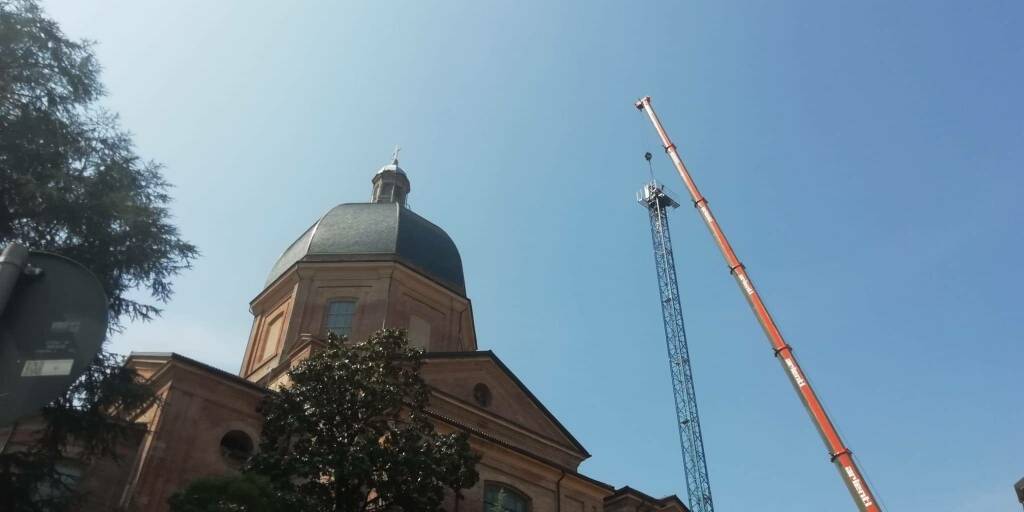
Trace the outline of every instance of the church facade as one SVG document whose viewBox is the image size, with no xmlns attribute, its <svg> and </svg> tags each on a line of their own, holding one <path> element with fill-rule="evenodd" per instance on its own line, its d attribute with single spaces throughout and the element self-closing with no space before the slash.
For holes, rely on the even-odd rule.
<svg viewBox="0 0 1024 512">
<path fill-rule="evenodd" d="M 146 378 L 162 400 L 134 419 L 139 426 L 137 439 L 125 444 L 120 462 L 98 461 L 84 473 L 79 485 L 87 494 L 88 510 L 165 511 L 168 497 L 195 478 L 237 471 L 258 446 L 262 418 L 256 408 L 269 389 L 287 384 L 287 370 L 319 348 L 330 331 L 359 341 L 382 327 L 406 328 L 411 342 L 426 351 L 421 375 L 432 388 L 429 413 L 438 430 L 468 432 L 472 448 L 482 456 L 477 468 L 481 479 L 457 501 L 449 495 L 444 508 L 450 511 L 483 512 L 500 492 L 506 512 L 687 511 L 677 496 L 655 498 L 629 487 L 616 488 L 578 472 L 578 466 L 591 455 L 493 352 L 478 349 L 471 302 L 468 297 L 458 248 L 443 230 L 405 206 L 411 183 L 396 159 L 375 173 L 370 203 L 341 204 L 328 211 L 287 248 L 271 270 L 263 290 L 249 303 L 254 322 L 237 376 L 176 353 L 132 353 L 126 362 Z"/>
</svg>

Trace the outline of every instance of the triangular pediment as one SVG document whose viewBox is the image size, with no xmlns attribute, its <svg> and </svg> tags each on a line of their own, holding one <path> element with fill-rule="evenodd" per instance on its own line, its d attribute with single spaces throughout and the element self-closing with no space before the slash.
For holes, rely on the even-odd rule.
<svg viewBox="0 0 1024 512">
<path fill-rule="evenodd" d="M 421 375 L 435 391 L 430 403 L 433 411 L 462 426 L 528 451 L 540 457 L 574 468 L 590 454 L 585 449 L 558 420 L 491 351 L 450 353 L 426 353 Z"/>
</svg>

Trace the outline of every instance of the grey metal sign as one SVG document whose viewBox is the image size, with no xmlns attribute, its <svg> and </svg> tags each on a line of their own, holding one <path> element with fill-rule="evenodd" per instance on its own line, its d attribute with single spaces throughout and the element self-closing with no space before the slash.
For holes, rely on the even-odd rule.
<svg viewBox="0 0 1024 512">
<path fill-rule="evenodd" d="M 6 248 L 0 258 L 0 426 L 8 425 L 21 417 L 33 414 L 64 392 L 83 373 L 100 349 L 106 334 L 108 320 L 107 299 L 101 283 L 90 271 L 78 263 L 59 255 L 35 251 L 27 252 L 16 245 Z"/>
</svg>

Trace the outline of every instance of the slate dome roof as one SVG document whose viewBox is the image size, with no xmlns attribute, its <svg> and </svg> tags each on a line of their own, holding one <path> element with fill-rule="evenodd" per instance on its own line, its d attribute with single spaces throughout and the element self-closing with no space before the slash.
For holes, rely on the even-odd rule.
<svg viewBox="0 0 1024 512">
<path fill-rule="evenodd" d="M 298 262 L 396 261 L 404 264 L 463 296 L 466 294 L 461 258 L 456 246 L 444 230 L 399 203 L 346 203 L 334 207 L 302 234 L 282 255 L 275 264 L 267 280 L 268 286 Z"/>
</svg>

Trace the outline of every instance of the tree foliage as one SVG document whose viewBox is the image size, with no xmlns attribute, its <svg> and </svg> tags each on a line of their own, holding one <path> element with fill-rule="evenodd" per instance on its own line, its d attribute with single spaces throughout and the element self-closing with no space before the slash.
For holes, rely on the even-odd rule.
<svg viewBox="0 0 1024 512">
<path fill-rule="evenodd" d="M 89 43 L 69 40 L 33 0 L 0 0 L 0 246 L 17 241 L 32 249 L 52 251 L 74 259 L 89 268 L 103 284 L 108 297 L 112 330 L 125 320 L 153 318 L 161 310 L 154 304 L 168 300 L 172 293 L 171 278 L 190 265 L 199 252 L 181 237 L 170 221 L 168 187 L 160 173 L 160 165 L 137 156 L 130 135 L 120 127 L 117 116 L 103 109 L 98 103 L 104 92 L 99 79 L 99 67 Z M 47 424 L 35 444 L 23 450 L 0 453 L 0 510 L 49 511 L 65 509 L 72 500 L 70 475 L 65 472 L 63 459 L 72 446 L 77 463 L 86 463 L 95 456 L 113 456 L 117 441 L 130 434 L 132 426 L 116 419 L 117 414 L 135 411 L 151 399 L 151 390 L 137 382 L 134 372 L 123 367 L 121 358 L 101 351 L 81 379 L 41 412 Z M 143 302 L 129 296 L 136 288 L 148 291 L 153 301 Z"/>
<path fill-rule="evenodd" d="M 168 185 L 160 173 L 160 165 L 137 156 L 130 135 L 120 127 L 117 118 L 97 104 L 104 92 L 99 79 L 99 67 L 89 43 L 68 40 L 55 22 L 45 17 L 36 3 L 26 0 L 0 0 L 0 244 L 19 242 L 33 249 L 54 251 L 82 263 L 100 278 L 108 295 L 112 319 L 149 319 L 160 312 L 158 306 L 128 297 L 130 291 L 143 287 L 158 302 L 166 301 L 172 293 L 170 278 L 189 266 L 198 253 L 195 247 L 181 239 L 175 226 L 170 223 Z"/>
<path fill-rule="evenodd" d="M 276 512 L 287 509 L 289 504 L 278 495 L 267 478 L 253 473 L 239 475 L 228 475 L 196 479 L 185 489 L 174 494 L 169 500 L 172 512 Z"/>
<path fill-rule="evenodd" d="M 446 489 L 457 492 L 475 484 L 478 478 L 475 468 L 478 456 L 471 451 L 465 433 L 438 433 L 425 412 L 430 390 L 419 375 L 422 351 L 408 347 L 405 331 L 382 329 L 362 343 L 348 344 L 332 336 L 325 349 L 289 371 L 290 384 L 267 397 L 262 407 L 264 423 L 260 449 L 245 471 L 268 477 L 278 497 L 288 503 L 291 510 L 353 512 L 366 510 L 420 512 L 439 511 Z M 191 509 L 175 508 L 175 512 L 186 512 Z"/>
</svg>

